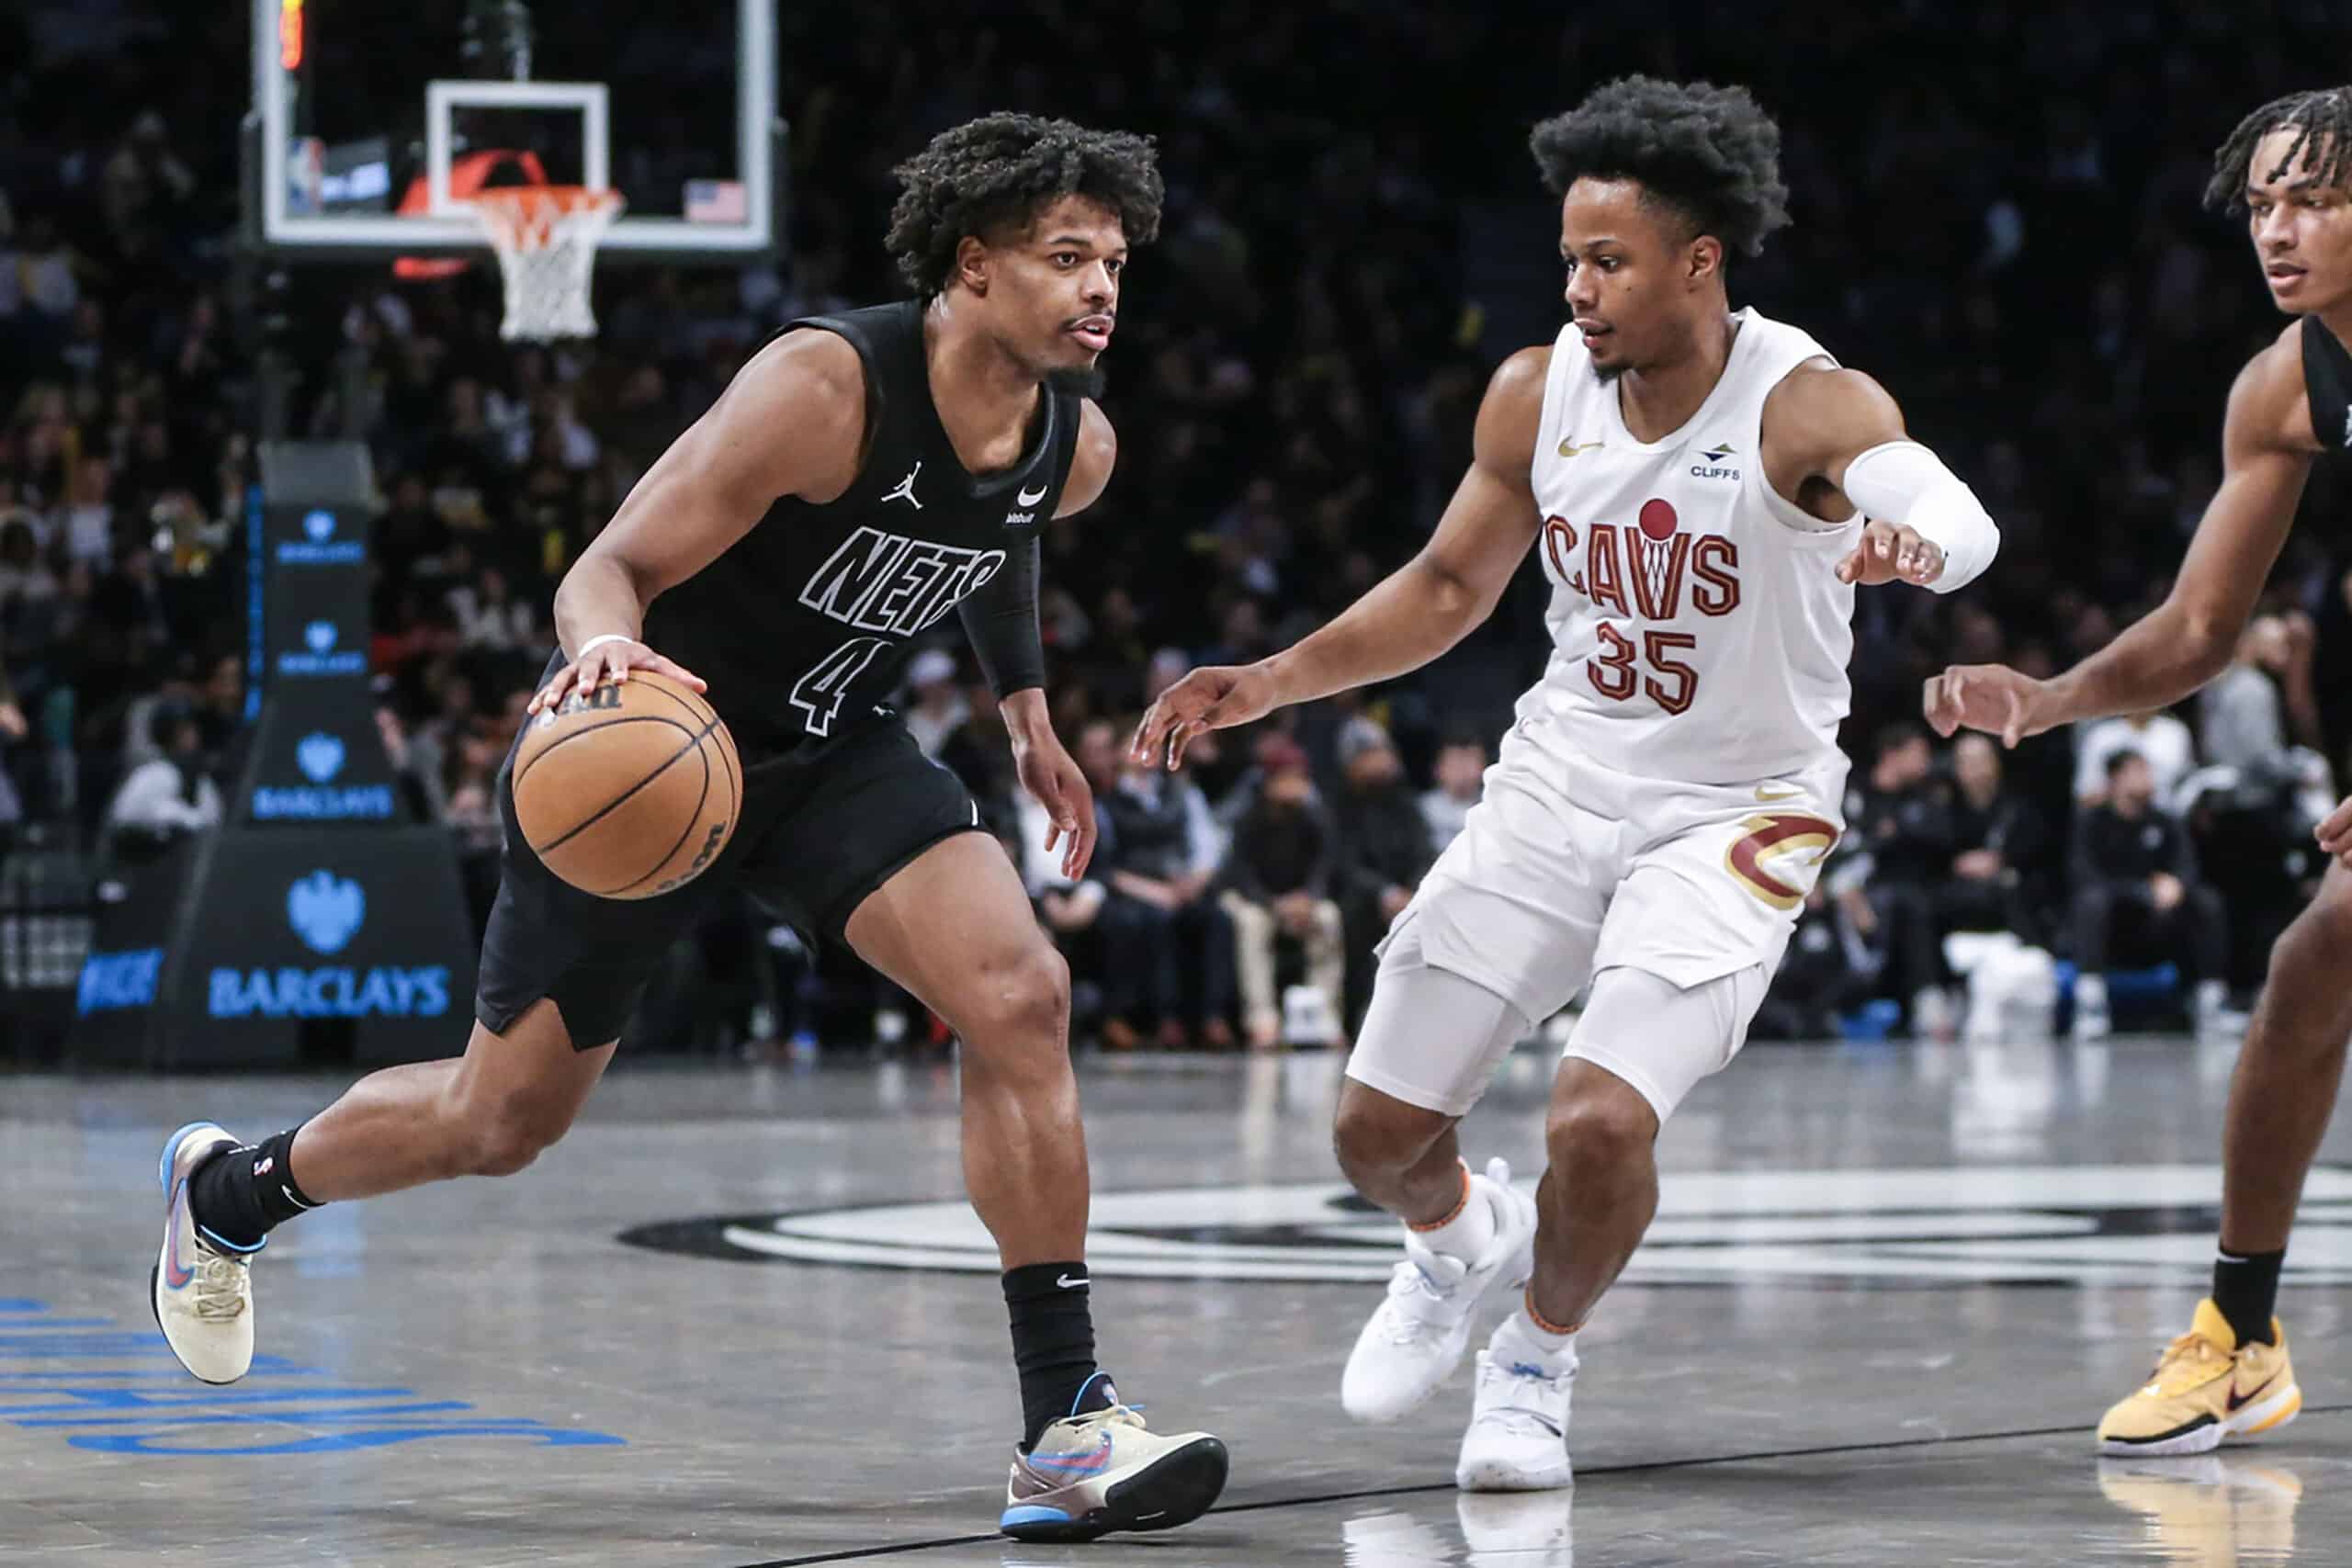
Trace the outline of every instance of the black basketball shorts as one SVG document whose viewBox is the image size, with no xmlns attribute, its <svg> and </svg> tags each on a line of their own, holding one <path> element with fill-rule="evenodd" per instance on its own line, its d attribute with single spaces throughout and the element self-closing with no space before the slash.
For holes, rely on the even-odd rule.
<svg viewBox="0 0 2352 1568">
<path fill-rule="evenodd" d="M 980 828 L 978 807 L 954 773 L 926 758 L 899 718 L 880 715 L 810 749 L 745 767 L 745 797 L 736 829 L 717 861 L 696 879 L 672 893 L 633 901 L 604 899 L 573 888 L 548 871 L 523 840 L 511 800 L 512 753 L 495 783 L 503 823 L 502 877 L 481 947 L 475 1015 L 492 1033 L 503 1033 L 542 997 L 555 999 L 576 1049 L 594 1048 L 616 1040 L 666 950 L 692 928 L 711 901 L 739 888 L 812 939 L 843 941 L 843 926 L 865 898 L 927 849 L 949 836 Z"/>
</svg>

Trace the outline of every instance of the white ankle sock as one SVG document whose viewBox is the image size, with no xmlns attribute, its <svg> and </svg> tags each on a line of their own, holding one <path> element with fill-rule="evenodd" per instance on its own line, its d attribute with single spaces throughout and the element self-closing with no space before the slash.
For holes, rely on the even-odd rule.
<svg viewBox="0 0 2352 1568">
<path fill-rule="evenodd" d="M 1576 1369 L 1576 1332 L 1554 1333 L 1534 1322 L 1523 1303 L 1503 1323 L 1494 1341 L 1490 1342 L 1490 1353 L 1499 1359 L 1507 1354 L 1512 1362 L 1536 1365 L 1549 1377 Z"/>
<path fill-rule="evenodd" d="M 1492 1201 L 1464 1166 L 1463 1169 L 1463 1201 L 1455 1213 L 1441 1224 L 1424 1229 L 1408 1226 L 1408 1231 L 1420 1247 L 1467 1262 L 1477 1260 L 1493 1242 L 1498 1225 Z"/>
</svg>

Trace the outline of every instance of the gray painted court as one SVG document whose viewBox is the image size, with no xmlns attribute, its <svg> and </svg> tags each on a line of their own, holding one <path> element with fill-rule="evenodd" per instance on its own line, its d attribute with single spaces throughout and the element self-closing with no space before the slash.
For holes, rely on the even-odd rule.
<svg viewBox="0 0 2352 1568">
<path fill-rule="evenodd" d="M 1657 1237 L 1585 1335 L 1571 1438 L 1581 1480 L 1571 1495 L 1460 1499 L 1449 1482 L 1469 1374 L 1401 1427 L 1354 1428 L 1338 1411 L 1339 1370 L 1390 1258 L 1385 1226 L 1344 1202 L 1326 1143 L 1335 1058 L 1092 1061 L 1084 1075 L 1098 1194 L 1095 1302 L 1105 1360 L 1156 1426 L 1207 1427 L 1232 1444 L 1235 1475 L 1221 1510 L 1183 1531 L 1060 1550 L 1022 1547 L 991 1535 L 1016 1409 L 1001 1300 L 960 1203 L 952 1071 L 937 1063 L 835 1069 L 617 1067 L 572 1135 L 526 1174 L 322 1211 L 285 1228 L 256 1271 L 261 1362 L 243 1384 L 210 1390 L 181 1375 L 153 1331 L 142 1292 L 156 1235 L 155 1152 L 171 1127 L 202 1114 L 251 1135 L 286 1125 L 342 1087 L 329 1078 L 0 1078 L 0 1145 L 20 1186 L 0 1225 L 11 1265 L 0 1298 L 0 1561 L 28 1563 L 647 1564 L 718 1568 L 818 1562 L 1532 1567 L 1613 1565 L 2342 1562 L 2352 1516 L 2352 1385 L 2338 1355 L 2352 1280 L 2352 1145 L 2339 1129 L 2308 1192 L 2281 1307 L 2309 1404 L 2292 1427 L 2208 1459 L 2100 1465 L 2088 1427 L 2186 1324 L 2210 1259 L 2220 1113 L 2232 1056 L 2169 1039 L 2106 1046 L 1752 1047 L 1669 1124 Z M 1549 1058 L 1522 1051 L 1469 1125 L 1468 1154 L 1533 1157 Z"/>
</svg>

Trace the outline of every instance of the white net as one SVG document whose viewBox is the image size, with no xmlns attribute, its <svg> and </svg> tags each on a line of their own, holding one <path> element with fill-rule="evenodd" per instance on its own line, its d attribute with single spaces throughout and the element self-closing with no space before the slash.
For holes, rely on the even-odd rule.
<svg viewBox="0 0 2352 1568">
<path fill-rule="evenodd" d="M 529 186 L 481 191 L 470 203 L 499 257 L 504 288 L 503 339 L 538 342 L 594 335 L 597 329 L 591 307 L 591 282 L 597 243 L 624 204 L 618 192 L 571 186 Z"/>
</svg>

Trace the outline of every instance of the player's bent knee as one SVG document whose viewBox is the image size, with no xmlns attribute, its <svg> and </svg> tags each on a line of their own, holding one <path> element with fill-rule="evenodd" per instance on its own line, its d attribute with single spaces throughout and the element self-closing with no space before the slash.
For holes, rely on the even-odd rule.
<svg viewBox="0 0 2352 1568">
<path fill-rule="evenodd" d="M 472 1106 L 466 1120 L 465 1141 L 469 1175 L 503 1176 L 520 1173 L 563 1136 L 571 1125 L 576 1107 L 561 1100 L 527 1093 L 513 1093 Z"/>
<path fill-rule="evenodd" d="M 1409 1103 L 1351 1080 L 1344 1087 L 1334 1120 L 1334 1148 L 1340 1166 L 1352 1177 L 1408 1168 L 1419 1161 L 1455 1119 L 1446 1114 Z"/>
<path fill-rule="evenodd" d="M 1555 1102 L 1547 1112 L 1545 1134 L 1547 1155 L 1554 1168 L 1613 1165 L 1648 1151 L 1658 1132 L 1658 1117 L 1646 1100 L 1630 1086 L 1612 1079 Z"/>
<path fill-rule="evenodd" d="M 1042 1044 L 1058 1044 L 1065 1041 L 1070 1001 L 1070 979 L 1068 963 L 1057 950 L 1041 938 L 1001 963 L 985 967 L 976 981 L 977 994 L 960 1010 L 956 1024 L 967 1045 L 982 1052 L 1016 1051 Z"/>
</svg>

